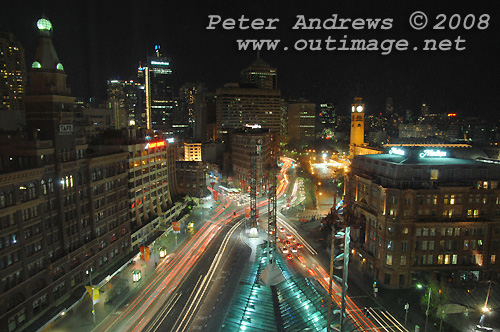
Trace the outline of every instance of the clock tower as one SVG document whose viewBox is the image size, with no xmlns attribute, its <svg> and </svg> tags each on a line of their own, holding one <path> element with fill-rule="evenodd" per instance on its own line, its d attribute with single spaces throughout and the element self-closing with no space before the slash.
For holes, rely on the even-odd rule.
<svg viewBox="0 0 500 332">
<path fill-rule="evenodd" d="M 351 123 L 350 146 L 350 150 L 349 157 L 352 158 L 356 155 L 356 147 L 360 147 L 364 146 L 364 125 L 365 105 L 362 101 L 362 97 L 356 97 L 351 107 Z"/>
</svg>

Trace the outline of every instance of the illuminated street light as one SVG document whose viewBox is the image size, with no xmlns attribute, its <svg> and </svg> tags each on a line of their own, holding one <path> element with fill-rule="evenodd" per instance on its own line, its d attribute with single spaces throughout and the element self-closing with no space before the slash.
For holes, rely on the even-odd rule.
<svg viewBox="0 0 500 332">
<path fill-rule="evenodd" d="M 424 332 L 426 332 L 427 331 L 428 319 L 430 305 L 431 293 L 431 288 L 429 287 L 427 287 L 429 292 L 427 307 L 426 312 L 426 318 Z M 425 287 L 421 284 L 417 284 L 417 288 L 421 289 Z"/>
</svg>

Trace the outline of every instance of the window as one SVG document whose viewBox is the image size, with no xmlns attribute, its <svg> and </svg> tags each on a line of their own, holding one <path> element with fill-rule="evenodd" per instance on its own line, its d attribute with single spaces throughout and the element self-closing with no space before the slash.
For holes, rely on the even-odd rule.
<svg viewBox="0 0 500 332">
<path fill-rule="evenodd" d="M 428 249 L 430 250 L 434 250 L 434 241 L 429 241 Z"/>
<path fill-rule="evenodd" d="M 452 264 L 455 265 L 457 264 L 457 254 L 453 254 L 452 259 Z"/>
<path fill-rule="evenodd" d="M 447 254 L 444 256 L 444 264 L 449 265 L 450 263 L 450 261 L 451 255 Z"/>
<path fill-rule="evenodd" d="M 401 257 L 400 265 L 402 266 L 405 266 L 407 261 L 407 257 L 408 256 L 404 255 L 402 256 Z"/>
<path fill-rule="evenodd" d="M 469 248 L 469 240 L 464 240 L 464 250 L 468 250 Z"/>
<path fill-rule="evenodd" d="M 422 250 L 427 250 L 427 243 L 429 243 L 425 240 L 423 241 L 422 242 Z"/>
<path fill-rule="evenodd" d="M 493 253 L 490 257 L 490 262 L 491 264 L 495 264 L 496 260 L 496 255 L 494 254 Z"/>
<path fill-rule="evenodd" d="M 388 251 L 392 251 L 393 249 L 393 241 L 391 240 L 387 242 L 387 249 Z"/>
<path fill-rule="evenodd" d="M 438 263 L 439 265 L 443 264 L 443 255 L 438 255 Z"/>
<path fill-rule="evenodd" d="M 392 265 L 392 254 L 388 254 L 386 257 L 386 264 L 388 265 Z"/>
<path fill-rule="evenodd" d="M 439 175 L 439 171 L 436 169 L 431 169 L 430 172 L 430 180 L 437 180 Z"/>
<path fill-rule="evenodd" d="M 402 244 L 401 248 L 401 251 L 404 252 L 406 252 L 408 248 L 408 241 L 402 241 L 401 246 Z"/>
</svg>

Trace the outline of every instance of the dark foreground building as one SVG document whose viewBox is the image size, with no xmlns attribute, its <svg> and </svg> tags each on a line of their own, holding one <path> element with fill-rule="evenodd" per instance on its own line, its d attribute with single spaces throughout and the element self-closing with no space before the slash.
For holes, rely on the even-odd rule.
<svg viewBox="0 0 500 332">
<path fill-rule="evenodd" d="M 48 20 L 42 18 L 38 23 L 39 39 L 34 62 L 29 74 L 29 82 L 25 100 L 27 132 L 1 132 L 0 137 L 0 331 L 22 331 L 59 305 L 83 296 L 84 286 L 89 284 L 88 271 L 92 271 L 94 280 L 100 280 L 118 262 L 130 253 L 130 224 L 128 216 L 127 160 L 128 153 L 118 149 L 101 153 L 93 152 L 79 132 L 74 131 L 74 100 L 66 84 L 66 75 L 53 46 L 51 37 L 52 27 Z"/>
</svg>

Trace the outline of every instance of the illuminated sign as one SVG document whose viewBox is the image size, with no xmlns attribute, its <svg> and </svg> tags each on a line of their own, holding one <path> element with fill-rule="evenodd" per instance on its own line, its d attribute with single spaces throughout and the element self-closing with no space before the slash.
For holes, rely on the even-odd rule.
<svg viewBox="0 0 500 332">
<path fill-rule="evenodd" d="M 402 148 L 393 147 L 389 150 L 389 154 L 393 154 L 403 156 L 405 155 L 405 150 L 401 149 Z"/>
<path fill-rule="evenodd" d="M 261 125 L 257 124 L 252 124 L 254 125 L 250 124 L 246 124 L 245 127 L 252 128 L 252 129 L 256 129 L 261 128 Z"/>
<path fill-rule="evenodd" d="M 420 153 L 419 156 L 420 158 L 433 157 L 447 157 L 447 152 L 445 151 L 428 149 Z"/>
<path fill-rule="evenodd" d="M 165 146 L 165 141 L 160 141 L 156 142 L 152 142 L 147 144 L 145 148 L 147 149 L 150 148 L 156 148 L 160 147 Z"/>
<path fill-rule="evenodd" d="M 168 66 L 169 64 L 169 62 L 157 61 L 151 61 L 150 63 L 153 65 L 163 65 Z"/>
<path fill-rule="evenodd" d="M 174 143 L 174 138 L 167 138 L 167 142 L 170 143 Z"/>
</svg>

